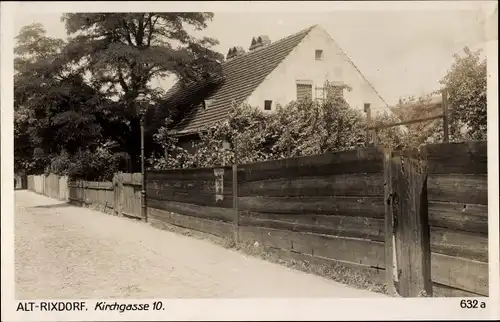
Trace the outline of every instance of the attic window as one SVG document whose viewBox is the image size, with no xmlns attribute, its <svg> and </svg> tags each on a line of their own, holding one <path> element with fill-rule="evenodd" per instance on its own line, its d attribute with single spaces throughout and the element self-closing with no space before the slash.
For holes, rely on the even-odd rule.
<svg viewBox="0 0 500 322">
<path fill-rule="evenodd" d="M 315 50 L 315 59 L 318 60 L 322 60 L 323 58 L 323 50 L 319 49 Z"/>
<path fill-rule="evenodd" d="M 204 100 L 203 105 L 203 109 L 207 110 L 205 109 L 207 109 L 213 104 L 213 100 L 211 99 L 207 99 L 209 100 Z"/>
<path fill-rule="evenodd" d="M 265 100 L 264 105 L 264 110 L 271 110 L 272 106 L 272 100 Z"/>
</svg>

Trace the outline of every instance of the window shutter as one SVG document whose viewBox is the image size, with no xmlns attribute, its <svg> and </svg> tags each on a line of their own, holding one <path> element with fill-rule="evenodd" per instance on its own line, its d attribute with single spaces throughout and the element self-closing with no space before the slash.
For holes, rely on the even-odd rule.
<svg viewBox="0 0 500 322">
<path fill-rule="evenodd" d="M 297 84 L 297 100 L 301 100 L 312 99 L 312 85 L 310 84 Z"/>
</svg>

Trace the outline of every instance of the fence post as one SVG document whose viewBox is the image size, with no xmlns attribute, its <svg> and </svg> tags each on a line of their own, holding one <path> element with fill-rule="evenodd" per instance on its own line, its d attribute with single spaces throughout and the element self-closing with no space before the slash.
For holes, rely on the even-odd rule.
<svg viewBox="0 0 500 322">
<path fill-rule="evenodd" d="M 442 99 L 443 119 L 444 144 L 449 142 L 449 129 L 448 110 L 448 94 L 446 89 L 442 91 Z"/>
<path fill-rule="evenodd" d="M 392 209 L 392 178 L 391 169 L 392 151 L 386 150 L 384 153 L 384 202 L 385 218 L 384 222 L 385 228 L 385 267 L 387 290 L 390 296 L 396 296 L 397 294 L 394 283 L 394 249 L 394 219 Z"/>
<path fill-rule="evenodd" d="M 234 241 L 237 245 L 239 242 L 239 221 L 238 200 L 238 186 L 237 179 L 238 175 L 237 170 L 237 165 L 236 163 L 232 165 L 232 180 L 233 202 L 233 208 L 235 213 L 234 224 Z"/>
<path fill-rule="evenodd" d="M 432 296 L 432 290 L 430 252 L 430 242 L 428 218 L 427 187 L 426 161 L 421 153 L 415 150 L 405 150 L 398 156 L 393 156 L 391 161 L 392 191 L 392 201 L 391 205 L 395 221 L 394 225 L 395 237 L 396 257 L 398 284 L 398 293 L 404 297 L 411 297 Z"/>
</svg>

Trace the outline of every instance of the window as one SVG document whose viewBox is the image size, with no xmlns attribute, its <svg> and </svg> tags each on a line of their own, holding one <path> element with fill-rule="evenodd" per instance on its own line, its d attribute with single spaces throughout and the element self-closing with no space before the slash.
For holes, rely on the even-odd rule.
<svg viewBox="0 0 500 322">
<path fill-rule="evenodd" d="M 315 51 L 315 59 L 318 60 L 322 60 L 323 58 L 323 50 L 318 49 L 316 50 Z"/>
<path fill-rule="evenodd" d="M 301 100 L 312 99 L 312 84 L 298 83 L 296 84 L 297 94 L 297 100 L 299 101 Z"/>
<path fill-rule="evenodd" d="M 316 86 L 315 89 L 315 99 L 320 102 L 324 100 L 325 98 L 325 94 L 324 87 L 320 87 Z"/>
<path fill-rule="evenodd" d="M 264 110 L 271 110 L 272 106 L 272 100 L 265 100 L 264 105 Z"/>
</svg>

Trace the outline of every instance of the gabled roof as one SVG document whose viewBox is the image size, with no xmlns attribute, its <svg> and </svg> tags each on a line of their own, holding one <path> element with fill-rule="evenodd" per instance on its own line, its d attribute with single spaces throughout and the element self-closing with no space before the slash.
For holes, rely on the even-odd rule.
<svg viewBox="0 0 500 322">
<path fill-rule="evenodd" d="M 238 56 L 222 64 L 222 73 L 224 81 L 211 91 L 213 92 L 200 99 L 208 99 L 212 100 L 209 107 L 205 110 L 203 107 L 203 101 L 189 103 L 189 97 L 193 95 L 194 86 L 188 86 L 183 88 L 177 83 L 173 88 L 167 92 L 167 97 L 174 98 L 177 103 L 183 102 L 188 104 L 187 109 L 187 113 L 182 120 L 172 129 L 179 134 L 196 132 L 219 121 L 224 121 L 233 104 L 240 105 L 290 53 L 305 37 L 315 26 L 312 26 L 304 30 L 263 47 L 256 49 L 241 56 Z"/>
</svg>

